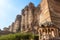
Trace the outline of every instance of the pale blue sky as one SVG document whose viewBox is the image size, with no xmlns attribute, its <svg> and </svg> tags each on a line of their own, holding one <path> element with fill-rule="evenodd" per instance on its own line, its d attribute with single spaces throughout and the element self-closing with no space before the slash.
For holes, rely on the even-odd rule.
<svg viewBox="0 0 60 40">
<path fill-rule="evenodd" d="M 5 27 L 9 27 L 7 26 L 11 25 L 11 23 L 15 21 L 16 15 L 21 14 L 21 10 L 27 5 L 30 3 L 28 2 L 31 2 L 35 4 L 36 7 L 40 2 L 42 0 L 0 0 L 0 29 L 4 28 Z"/>
</svg>

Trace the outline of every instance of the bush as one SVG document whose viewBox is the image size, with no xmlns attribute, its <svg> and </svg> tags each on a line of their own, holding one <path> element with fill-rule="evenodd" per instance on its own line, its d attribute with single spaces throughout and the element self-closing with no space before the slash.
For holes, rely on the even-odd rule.
<svg viewBox="0 0 60 40">
<path fill-rule="evenodd" d="M 15 33 L 17 34 L 13 34 L 5 35 L 0 37 L 0 40 L 20 40 L 25 39 L 26 40 L 26 39 L 30 40 L 32 38 L 33 40 L 34 36 L 34 35 L 30 33 Z"/>
</svg>

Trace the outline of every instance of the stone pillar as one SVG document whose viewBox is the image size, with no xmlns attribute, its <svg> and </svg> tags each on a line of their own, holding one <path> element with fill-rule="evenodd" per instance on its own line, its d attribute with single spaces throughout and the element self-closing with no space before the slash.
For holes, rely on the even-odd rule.
<svg viewBox="0 0 60 40">
<path fill-rule="evenodd" d="M 47 32 L 48 35 L 48 28 L 46 28 Z"/>
<path fill-rule="evenodd" d="M 58 34 L 58 29 L 56 27 L 54 30 L 55 34 L 55 38 L 56 37 L 60 36 Z"/>
<path fill-rule="evenodd" d="M 41 38 L 42 34 L 42 29 L 40 27 L 38 31 L 39 33 L 39 40 L 43 39 Z"/>
<path fill-rule="evenodd" d="M 57 37 L 59 37 L 59 33 L 58 29 L 55 30 L 57 30 L 56 34 L 57 32 Z"/>
<path fill-rule="evenodd" d="M 53 28 L 54 30 L 54 34 L 56 38 L 57 35 L 56 30 L 57 29 Z"/>
<path fill-rule="evenodd" d="M 41 35 L 40 37 L 41 33 L 39 29 L 39 40 L 41 39 Z"/>
</svg>

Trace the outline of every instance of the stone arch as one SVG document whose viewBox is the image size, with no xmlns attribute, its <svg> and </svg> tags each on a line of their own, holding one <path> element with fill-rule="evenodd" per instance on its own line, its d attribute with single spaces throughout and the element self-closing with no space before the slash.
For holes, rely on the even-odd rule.
<svg viewBox="0 0 60 40">
<path fill-rule="evenodd" d="M 52 37 L 55 37 L 55 31 L 56 30 L 52 29 L 51 30 Z"/>
<path fill-rule="evenodd" d="M 54 31 L 54 29 L 50 29 L 53 31 Z"/>
</svg>

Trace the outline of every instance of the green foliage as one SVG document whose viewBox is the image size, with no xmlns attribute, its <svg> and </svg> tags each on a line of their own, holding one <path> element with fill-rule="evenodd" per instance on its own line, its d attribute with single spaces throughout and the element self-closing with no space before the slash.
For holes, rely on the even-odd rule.
<svg viewBox="0 0 60 40">
<path fill-rule="evenodd" d="M 0 37 L 0 40 L 21 40 L 26 39 L 31 40 L 29 39 L 34 39 L 34 36 L 36 36 L 31 33 L 18 33 L 14 34 L 4 35 Z"/>
</svg>

